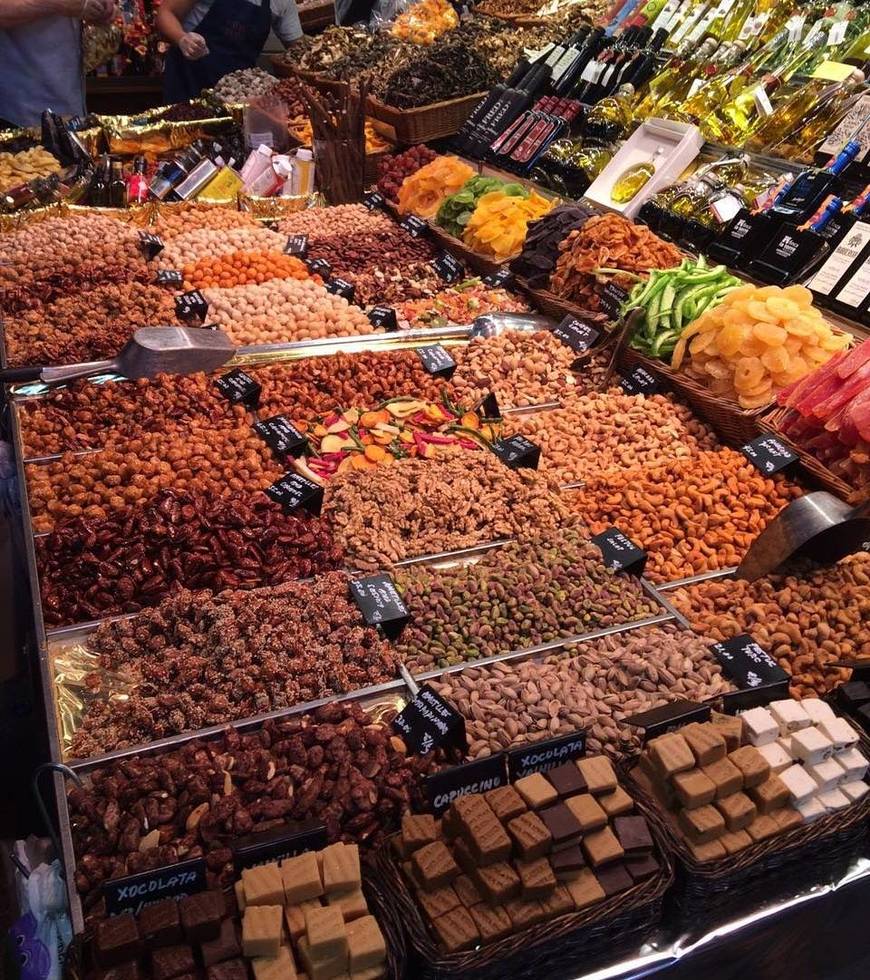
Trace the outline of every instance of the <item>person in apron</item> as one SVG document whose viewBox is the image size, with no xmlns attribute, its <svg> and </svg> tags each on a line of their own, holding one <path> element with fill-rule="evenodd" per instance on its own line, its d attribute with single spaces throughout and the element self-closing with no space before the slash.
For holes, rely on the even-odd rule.
<svg viewBox="0 0 870 980">
<path fill-rule="evenodd" d="M 203 88 L 211 88 L 226 74 L 255 65 L 269 36 L 272 25 L 271 0 L 215 0 L 193 32 L 186 32 L 180 20 L 195 6 L 190 0 L 164 0 L 158 15 L 158 25 L 164 35 L 173 41 L 173 46 L 167 54 L 164 69 L 164 96 L 168 104 L 198 98 Z"/>
</svg>

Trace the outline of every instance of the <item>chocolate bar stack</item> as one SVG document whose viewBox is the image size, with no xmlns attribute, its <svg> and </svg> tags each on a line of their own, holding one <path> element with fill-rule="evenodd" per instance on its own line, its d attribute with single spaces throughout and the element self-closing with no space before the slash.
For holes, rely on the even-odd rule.
<svg viewBox="0 0 870 980">
<path fill-rule="evenodd" d="M 649 878 L 659 870 L 652 837 L 644 817 L 634 813 L 634 801 L 619 785 L 610 761 L 601 755 L 567 763 L 545 774 L 536 773 L 484 794 L 468 794 L 454 801 L 440 822 L 430 815 L 409 815 L 404 818 L 401 833 L 394 842 L 417 899 L 446 953 L 453 953 L 499 939 L 544 920 L 587 907 Z"/>
</svg>

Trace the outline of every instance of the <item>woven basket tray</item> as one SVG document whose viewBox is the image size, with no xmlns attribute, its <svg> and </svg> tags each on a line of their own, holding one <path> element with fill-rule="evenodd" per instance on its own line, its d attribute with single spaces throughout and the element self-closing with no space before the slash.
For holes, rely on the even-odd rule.
<svg viewBox="0 0 870 980">
<path fill-rule="evenodd" d="M 405 144 L 416 144 L 455 134 L 460 130 L 473 109 L 487 93 L 482 92 L 413 109 L 399 109 L 388 105 L 373 96 L 368 99 L 367 113 L 387 128 L 387 133 L 394 142 Z"/>
<path fill-rule="evenodd" d="M 475 950 L 451 954 L 444 953 L 424 921 L 421 910 L 409 890 L 402 871 L 394 857 L 389 842 L 375 853 L 375 867 L 383 890 L 393 907 L 393 915 L 403 923 L 409 938 L 409 976 L 438 980 L 457 978 L 480 980 L 541 980 L 569 970 L 586 973 L 596 964 L 613 961 L 639 945 L 661 919 L 663 897 L 673 882 L 673 870 L 665 842 L 656 822 L 651 819 L 650 826 L 656 843 L 661 867 L 657 875 L 638 885 L 581 911 L 567 914 L 538 924 Z M 649 818 L 646 805 L 639 801 L 637 809 Z"/>
<path fill-rule="evenodd" d="M 517 277 L 516 281 L 517 285 L 527 296 L 531 298 L 535 307 L 558 322 L 570 315 L 591 322 L 599 323 L 603 332 L 609 319 L 605 313 L 586 310 L 575 304 L 564 300 L 547 290 L 530 287 L 522 277 Z"/>
<path fill-rule="evenodd" d="M 428 223 L 431 237 L 444 249 L 462 260 L 468 268 L 479 274 L 484 275 L 496 272 L 511 261 L 513 257 L 500 262 L 481 255 L 470 248 L 461 240 L 449 234 L 431 219 Z"/>
</svg>

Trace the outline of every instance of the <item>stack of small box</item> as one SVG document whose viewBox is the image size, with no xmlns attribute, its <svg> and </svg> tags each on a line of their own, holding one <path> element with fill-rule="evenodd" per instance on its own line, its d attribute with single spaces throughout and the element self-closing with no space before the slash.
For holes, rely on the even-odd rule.
<svg viewBox="0 0 870 980">
<path fill-rule="evenodd" d="M 660 870 L 646 818 L 635 813 L 633 800 L 618 784 L 612 766 L 605 757 L 591 757 L 562 765 L 544 775 L 537 773 L 486 793 L 462 796 L 451 805 L 440 822 L 430 815 L 407 815 L 394 844 L 420 904 L 445 950 L 451 954 L 493 941 L 550 918 L 582 909 L 644 881 Z"/>
<path fill-rule="evenodd" d="M 242 953 L 250 958 L 255 980 L 293 980 L 304 975 L 296 971 L 300 963 L 310 980 L 328 980 L 339 977 L 355 980 L 373 980 L 384 975 L 386 958 L 385 940 L 375 918 L 369 914 L 361 886 L 358 846 L 338 843 L 317 852 L 308 852 L 283 861 L 243 870 L 241 881 L 236 883 L 236 895 L 242 913 Z"/>
</svg>

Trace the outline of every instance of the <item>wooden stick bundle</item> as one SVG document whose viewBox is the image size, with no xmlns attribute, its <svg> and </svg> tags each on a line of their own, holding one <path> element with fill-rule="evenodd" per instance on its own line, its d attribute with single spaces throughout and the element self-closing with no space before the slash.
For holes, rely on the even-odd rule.
<svg viewBox="0 0 870 980">
<path fill-rule="evenodd" d="M 313 144 L 316 172 L 319 188 L 329 204 L 353 203 L 361 200 L 364 189 L 365 161 L 365 107 L 367 95 L 367 84 L 362 81 L 357 89 L 348 84 L 338 94 L 316 91 L 300 80 L 300 94 L 308 109 L 313 132 Z"/>
</svg>

